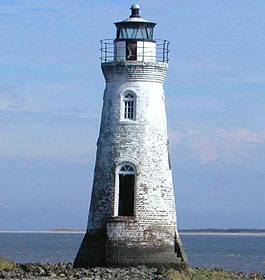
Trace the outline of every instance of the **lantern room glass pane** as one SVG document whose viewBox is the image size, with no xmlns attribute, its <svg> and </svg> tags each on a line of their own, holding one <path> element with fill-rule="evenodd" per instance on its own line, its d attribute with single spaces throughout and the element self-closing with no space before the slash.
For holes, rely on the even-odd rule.
<svg viewBox="0 0 265 280">
<path fill-rule="evenodd" d="M 129 39 L 148 40 L 152 40 L 153 38 L 153 27 L 141 26 L 129 26 L 125 27 L 119 27 L 117 30 L 117 39 Z"/>
<path fill-rule="evenodd" d="M 141 39 L 148 39 L 146 27 L 141 27 L 140 29 L 141 33 L 139 34 L 141 37 Z"/>
<path fill-rule="evenodd" d="M 126 39 L 127 37 L 127 33 L 125 28 L 120 28 L 120 32 L 119 36 L 120 34 L 119 38 L 122 39 Z"/>
<path fill-rule="evenodd" d="M 131 38 L 135 39 L 133 38 L 136 38 L 137 30 L 138 29 L 132 28 L 126 28 L 129 40 Z"/>
<path fill-rule="evenodd" d="M 153 38 L 153 28 L 151 27 L 147 27 L 146 29 L 147 31 L 147 35 L 149 40 L 152 40 Z"/>
</svg>

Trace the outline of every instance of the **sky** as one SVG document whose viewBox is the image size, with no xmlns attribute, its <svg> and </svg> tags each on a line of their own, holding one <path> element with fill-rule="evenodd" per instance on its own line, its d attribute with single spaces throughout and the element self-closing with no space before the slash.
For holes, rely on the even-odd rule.
<svg viewBox="0 0 265 280">
<path fill-rule="evenodd" d="M 79 0 L 0 0 L 0 217 L 0 230 L 47 230 L 57 228 L 86 229 L 100 119 L 105 83 L 100 67 L 100 40 L 116 36 L 113 23 L 129 17 L 132 1 L 116 0 L 89 1 Z M 265 228 L 265 12 L 264 0 L 164 0 L 141 0 L 140 4 L 142 17 L 157 23 L 154 37 L 170 40 L 170 54 L 169 69 L 164 85 L 165 89 L 170 147 L 179 229 L 200 228 Z"/>
</svg>

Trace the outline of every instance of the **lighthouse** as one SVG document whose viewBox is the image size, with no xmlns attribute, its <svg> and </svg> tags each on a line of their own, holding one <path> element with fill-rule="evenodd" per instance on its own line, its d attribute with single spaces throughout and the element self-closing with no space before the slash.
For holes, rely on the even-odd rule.
<svg viewBox="0 0 265 280">
<path fill-rule="evenodd" d="M 163 40 L 155 40 L 153 34 L 156 23 L 147 21 L 140 16 L 140 5 L 134 4 L 131 8 L 131 14 L 129 18 L 123 21 L 115 23 L 116 29 L 116 39 L 101 40 L 101 67 L 106 83 L 104 94 L 99 137 L 97 143 L 97 151 L 92 194 L 86 233 L 74 262 L 74 267 L 111 266 L 133 266 L 137 265 L 182 267 L 188 264 L 177 229 L 176 216 L 176 211 L 170 161 L 165 104 L 165 96 L 163 86 L 168 66 L 169 41 Z"/>
</svg>

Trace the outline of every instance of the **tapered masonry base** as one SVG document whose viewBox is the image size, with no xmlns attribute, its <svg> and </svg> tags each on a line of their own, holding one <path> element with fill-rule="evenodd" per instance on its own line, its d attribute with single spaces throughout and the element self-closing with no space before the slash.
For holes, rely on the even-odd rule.
<svg viewBox="0 0 265 280">
<path fill-rule="evenodd" d="M 135 231 L 131 230 L 127 230 L 127 238 L 121 238 L 118 240 L 111 234 L 108 235 L 106 231 L 102 232 L 99 231 L 91 233 L 86 233 L 74 262 L 74 267 L 90 267 L 101 266 L 122 267 L 144 265 L 152 267 L 170 267 L 178 269 L 186 268 L 187 264 L 187 260 L 184 252 L 183 251 L 181 241 L 176 237 L 172 237 L 172 242 L 164 242 L 170 238 L 169 233 L 159 228 L 159 235 L 163 235 L 164 240 L 155 240 L 158 232 L 158 228 L 151 229 L 141 232 L 147 236 L 146 240 L 142 240 L 139 236 L 140 230 Z M 126 221 L 124 226 L 128 228 L 128 221 Z M 119 221 L 119 229 L 123 222 Z M 132 241 L 132 234 L 136 237 Z M 113 226 L 113 221 L 110 222 Z"/>
</svg>

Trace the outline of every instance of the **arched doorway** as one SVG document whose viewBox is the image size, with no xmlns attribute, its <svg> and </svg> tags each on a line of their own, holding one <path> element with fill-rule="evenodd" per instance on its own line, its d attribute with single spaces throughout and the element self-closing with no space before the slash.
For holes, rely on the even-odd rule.
<svg viewBox="0 0 265 280">
<path fill-rule="evenodd" d="M 118 216 L 134 216 L 135 198 L 135 178 L 136 172 L 135 167 L 131 164 L 127 163 L 123 163 L 118 169 L 118 210 Z"/>
</svg>

